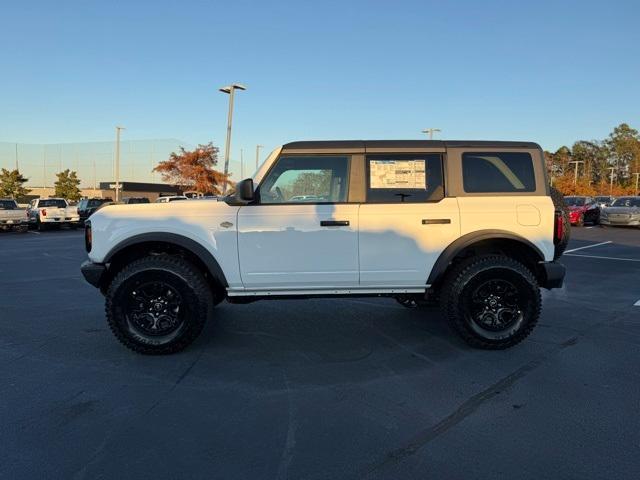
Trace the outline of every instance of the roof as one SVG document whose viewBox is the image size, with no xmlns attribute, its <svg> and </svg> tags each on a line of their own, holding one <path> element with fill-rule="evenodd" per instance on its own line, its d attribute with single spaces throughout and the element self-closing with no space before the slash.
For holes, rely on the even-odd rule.
<svg viewBox="0 0 640 480">
<path fill-rule="evenodd" d="M 514 141 L 489 141 L 467 140 L 331 140 L 327 141 L 301 141 L 291 142 L 283 145 L 283 149 L 340 149 L 357 148 L 361 149 L 372 148 L 445 148 L 465 147 L 478 148 L 485 147 L 508 148 L 534 148 L 539 150 L 540 146 L 534 142 Z"/>
<path fill-rule="evenodd" d="M 180 193 L 181 189 L 172 185 L 156 183 L 132 182 L 124 181 L 120 183 L 121 192 L 140 192 L 147 193 L 145 192 L 154 193 Z M 116 182 L 100 182 L 99 187 L 102 190 L 114 190 L 109 186 Z"/>
</svg>

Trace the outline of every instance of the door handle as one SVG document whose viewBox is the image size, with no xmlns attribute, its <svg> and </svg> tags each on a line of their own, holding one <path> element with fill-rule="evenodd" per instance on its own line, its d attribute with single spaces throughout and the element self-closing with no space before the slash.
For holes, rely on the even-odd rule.
<svg viewBox="0 0 640 480">
<path fill-rule="evenodd" d="M 349 226 L 350 222 L 347 220 L 323 220 L 320 222 L 320 226 L 324 227 L 337 226 Z"/>
<path fill-rule="evenodd" d="M 422 222 L 423 225 L 436 224 L 449 224 L 451 223 L 451 219 L 423 219 Z"/>
</svg>

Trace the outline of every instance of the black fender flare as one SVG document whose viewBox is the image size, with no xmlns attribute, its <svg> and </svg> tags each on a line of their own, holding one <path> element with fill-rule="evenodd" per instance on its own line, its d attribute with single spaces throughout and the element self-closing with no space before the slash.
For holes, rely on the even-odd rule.
<svg viewBox="0 0 640 480">
<path fill-rule="evenodd" d="M 488 229 L 469 233 L 460 237 L 446 247 L 436 261 L 427 280 L 427 284 L 432 285 L 442 278 L 454 257 L 464 249 L 476 243 L 484 240 L 501 239 L 515 240 L 528 247 L 538 255 L 540 261 L 544 261 L 544 255 L 540 249 L 526 238 L 510 232 L 501 230 Z"/>
<path fill-rule="evenodd" d="M 175 245 L 189 251 L 199 258 L 204 264 L 208 270 L 210 275 L 219 282 L 226 289 L 228 286 L 225 275 L 218 262 L 210 251 L 200 243 L 190 238 L 181 235 L 165 232 L 150 232 L 130 237 L 122 241 L 111 248 L 104 258 L 103 263 L 108 264 L 114 256 L 125 248 L 138 244 L 150 242 L 161 242 Z"/>
</svg>

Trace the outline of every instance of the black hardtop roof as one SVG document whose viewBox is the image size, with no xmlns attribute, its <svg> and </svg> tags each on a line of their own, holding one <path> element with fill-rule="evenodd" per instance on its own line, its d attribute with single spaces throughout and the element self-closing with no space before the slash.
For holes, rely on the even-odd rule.
<svg viewBox="0 0 640 480">
<path fill-rule="evenodd" d="M 489 141 L 467 140 L 330 140 L 326 141 L 297 141 L 288 143 L 282 146 L 285 149 L 335 149 L 358 148 L 440 148 L 470 147 L 471 148 L 488 148 L 492 147 L 501 148 L 533 148 L 538 149 L 542 148 L 535 142 L 511 141 Z"/>
</svg>

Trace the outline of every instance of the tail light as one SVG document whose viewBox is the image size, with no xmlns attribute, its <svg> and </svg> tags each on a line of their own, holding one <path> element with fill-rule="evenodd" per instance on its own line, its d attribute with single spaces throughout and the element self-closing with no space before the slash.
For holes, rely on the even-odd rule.
<svg viewBox="0 0 640 480">
<path fill-rule="evenodd" d="M 42 209 L 41 212 L 43 217 L 46 217 L 47 216 L 47 212 L 46 209 Z"/>
<path fill-rule="evenodd" d="M 563 211 L 555 211 L 554 224 L 554 244 L 556 244 L 563 238 L 564 234 L 564 227 L 565 229 L 563 218 Z"/>
</svg>

